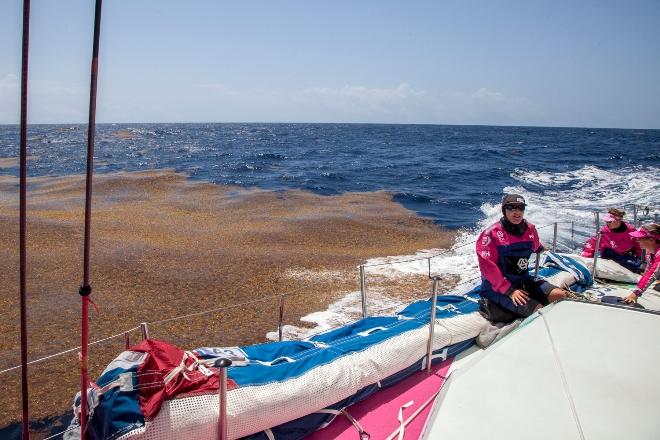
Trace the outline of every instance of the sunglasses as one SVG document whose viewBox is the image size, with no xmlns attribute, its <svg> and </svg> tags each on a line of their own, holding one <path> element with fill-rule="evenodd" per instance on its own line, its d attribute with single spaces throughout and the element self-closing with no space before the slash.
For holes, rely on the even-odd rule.
<svg viewBox="0 0 660 440">
<path fill-rule="evenodd" d="M 524 212 L 525 210 L 525 205 L 516 205 L 508 204 L 504 206 L 505 209 L 509 211 L 519 211 Z"/>
</svg>

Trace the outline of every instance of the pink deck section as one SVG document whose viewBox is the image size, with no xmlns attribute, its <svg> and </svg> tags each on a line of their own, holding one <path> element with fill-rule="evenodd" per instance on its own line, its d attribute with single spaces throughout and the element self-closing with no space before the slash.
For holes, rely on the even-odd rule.
<svg viewBox="0 0 660 440">
<path fill-rule="evenodd" d="M 370 435 L 372 440 L 384 440 L 399 427 L 398 416 L 400 407 L 412 400 L 414 404 L 403 410 L 403 420 L 407 419 L 434 394 L 440 389 L 446 378 L 453 359 L 449 359 L 432 367 L 430 375 L 424 371 L 419 372 L 391 387 L 379 391 L 365 400 L 346 409 Z M 310 440 L 326 440 L 330 439 L 355 440 L 359 438 L 356 428 L 343 415 L 336 417 L 330 425 L 323 429 L 314 433 L 306 438 Z M 431 401 L 413 420 L 405 429 L 405 440 L 418 439 L 433 405 Z"/>
</svg>

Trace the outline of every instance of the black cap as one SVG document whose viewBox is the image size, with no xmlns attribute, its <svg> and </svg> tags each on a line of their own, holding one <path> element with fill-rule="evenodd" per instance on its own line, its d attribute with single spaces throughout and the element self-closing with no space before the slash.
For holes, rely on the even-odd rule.
<svg viewBox="0 0 660 440">
<path fill-rule="evenodd" d="M 526 203 L 524 197 L 520 195 L 516 194 L 505 194 L 502 199 L 502 206 L 509 204 L 519 204 L 526 205 Z"/>
</svg>

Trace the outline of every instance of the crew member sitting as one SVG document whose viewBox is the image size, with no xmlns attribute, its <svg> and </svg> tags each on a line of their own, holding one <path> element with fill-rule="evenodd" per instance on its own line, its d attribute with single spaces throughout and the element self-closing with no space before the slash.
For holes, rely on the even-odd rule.
<svg viewBox="0 0 660 440">
<path fill-rule="evenodd" d="M 629 233 L 635 231 L 634 226 L 623 221 L 625 211 L 615 208 L 610 208 L 604 218 L 605 224 L 600 230 L 601 236 L 599 251 L 601 258 L 615 261 L 622 266 L 633 272 L 638 272 L 642 263 L 642 253 L 639 244 L 631 237 Z M 594 258 L 597 236 L 594 236 L 586 242 L 581 255 L 590 258 Z"/>
<path fill-rule="evenodd" d="M 635 231 L 630 233 L 633 238 L 637 239 L 641 247 L 647 251 L 646 260 L 647 258 L 646 270 L 632 293 L 623 300 L 627 303 L 635 303 L 642 294 L 653 282 L 657 280 L 660 275 L 660 225 L 654 223 L 643 225 Z"/>
<path fill-rule="evenodd" d="M 534 278 L 528 271 L 528 262 L 532 253 L 543 251 L 535 226 L 523 219 L 526 206 L 524 198 L 516 194 L 506 194 L 502 200 L 502 218 L 481 233 L 476 244 L 476 248 L 482 279 L 480 291 L 483 311 L 491 321 L 510 322 L 519 317 L 527 317 L 543 306 L 566 296 L 566 291 L 555 286 L 544 280 Z"/>
</svg>

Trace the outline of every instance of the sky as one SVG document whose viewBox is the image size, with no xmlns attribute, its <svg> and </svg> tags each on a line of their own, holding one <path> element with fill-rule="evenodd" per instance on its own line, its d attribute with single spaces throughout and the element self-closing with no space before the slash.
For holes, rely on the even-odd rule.
<svg viewBox="0 0 660 440">
<path fill-rule="evenodd" d="M 106 0 L 103 5 L 99 69 L 97 122 L 325 122 L 459 124 L 652 128 L 660 129 L 660 1 L 519 0 L 429 1 L 334 1 Z M 87 121 L 94 10 L 94 0 L 31 0 L 28 119 L 30 123 L 78 123 Z M 18 124 L 21 62 L 22 0 L 0 0 L 0 124 Z"/>
</svg>

